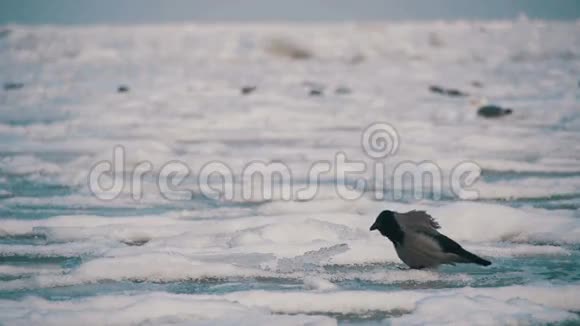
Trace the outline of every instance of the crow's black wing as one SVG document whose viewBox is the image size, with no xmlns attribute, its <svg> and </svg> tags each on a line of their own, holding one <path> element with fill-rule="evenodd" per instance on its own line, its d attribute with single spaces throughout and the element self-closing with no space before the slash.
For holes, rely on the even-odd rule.
<svg viewBox="0 0 580 326">
<path fill-rule="evenodd" d="M 457 243 L 453 240 L 444 235 L 439 233 L 439 234 L 432 236 L 439 244 L 444 252 L 451 253 L 455 254 L 469 262 L 475 263 L 480 265 L 487 266 L 491 264 L 491 262 L 481 258 L 474 254 L 464 249 Z"/>
</svg>

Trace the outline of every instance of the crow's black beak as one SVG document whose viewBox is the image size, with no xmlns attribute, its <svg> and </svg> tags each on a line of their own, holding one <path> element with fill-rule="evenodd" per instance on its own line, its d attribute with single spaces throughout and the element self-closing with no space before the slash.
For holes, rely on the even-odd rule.
<svg viewBox="0 0 580 326">
<path fill-rule="evenodd" d="M 376 224 L 374 224 L 370 227 L 370 231 L 376 230 L 377 228 Z"/>
</svg>

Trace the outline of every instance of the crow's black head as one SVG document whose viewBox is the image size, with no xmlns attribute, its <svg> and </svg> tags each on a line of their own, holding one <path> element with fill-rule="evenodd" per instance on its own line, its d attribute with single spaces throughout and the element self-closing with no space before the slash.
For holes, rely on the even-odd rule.
<svg viewBox="0 0 580 326">
<path fill-rule="evenodd" d="M 377 217 L 375 223 L 370 227 L 370 231 L 377 230 L 384 236 L 390 239 L 393 243 L 398 244 L 402 243 L 404 235 L 401 228 L 397 222 L 393 211 L 385 210 Z"/>
</svg>

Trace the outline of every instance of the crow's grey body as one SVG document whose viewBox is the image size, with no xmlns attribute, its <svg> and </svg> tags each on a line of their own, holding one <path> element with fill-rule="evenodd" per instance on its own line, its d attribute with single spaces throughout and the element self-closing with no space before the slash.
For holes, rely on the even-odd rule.
<svg viewBox="0 0 580 326">
<path fill-rule="evenodd" d="M 442 264 L 469 263 L 474 263 L 486 266 L 492 263 L 467 251 L 454 241 L 437 231 L 440 227 L 438 223 L 429 215 L 423 211 L 412 211 L 405 213 L 400 213 L 389 211 L 384 211 L 379 216 L 371 228 L 371 230 L 379 230 L 381 234 L 393 242 L 397 254 L 402 261 L 410 267 L 418 269 L 431 267 L 435 267 Z"/>
</svg>

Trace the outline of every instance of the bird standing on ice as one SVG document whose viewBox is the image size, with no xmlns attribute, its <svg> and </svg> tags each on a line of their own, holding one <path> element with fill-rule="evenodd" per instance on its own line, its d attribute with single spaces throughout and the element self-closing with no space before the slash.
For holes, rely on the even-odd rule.
<svg viewBox="0 0 580 326">
<path fill-rule="evenodd" d="M 474 263 L 480 265 L 487 266 L 492 263 L 475 255 L 464 249 L 457 243 L 451 239 L 437 231 L 440 227 L 438 223 L 429 215 L 424 211 L 412 211 L 405 213 L 401 213 L 385 210 L 379 215 L 374 223 L 370 228 L 371 231 L 377 230 L 394 244 L 398 257 L 407 265 L 411 268 L 418 269 L 436 267 L 442 264 L 469 263 Z"/>
</svg>

